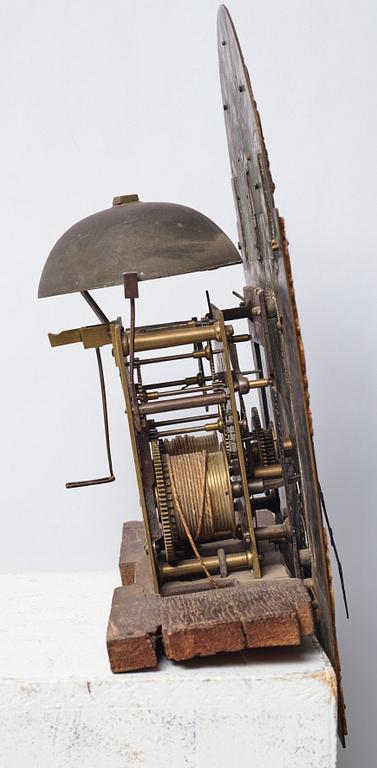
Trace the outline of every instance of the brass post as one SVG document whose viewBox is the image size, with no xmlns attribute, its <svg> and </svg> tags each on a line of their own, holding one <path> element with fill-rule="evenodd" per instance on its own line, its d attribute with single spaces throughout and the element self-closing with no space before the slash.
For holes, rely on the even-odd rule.
<svg viewBox="0 0 377 768">
<path fill-rule="evenodd" d="M 163 580 L 170 580 L 186 578 L 199 575 L 203 573 L 203 569 L 201 563 L 196 559 L 187 559 L 179 562 L 175 565 L 164 563 L 160 565 L 160 572 Z M 228 571 L 244 569 L 251 569 L 253 566 L 253 557 L 250 551 L 226 554 L 225 558 Z M 206 567 L 211 574 L 215 574 L 220 572 L 220 565 L 218 555 L 203 557 L 203 561 Z"/>
</svg>

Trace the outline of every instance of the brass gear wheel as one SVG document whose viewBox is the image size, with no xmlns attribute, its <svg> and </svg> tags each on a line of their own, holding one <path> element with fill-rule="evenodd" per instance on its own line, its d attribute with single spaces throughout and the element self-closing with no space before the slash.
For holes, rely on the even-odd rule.
<svg viewBox="0 0 377 768">
<path fill-rule="evenodd" d="M 161 454 L 160 445 L 158 440 L 152 440 L 151 445 L 152 457 L 154 466 L 155 478 L 155 491 L 158 510 L 163 533 L 165 548 L 166 558 L 168 562 L 174 559 L 175 555 L 174 538 L 171 524 L 170 507 L 167 490 L 169 479 L 166 465 L 164 458 Z"/>
<path fill-rule="evenodd" d="M 267 429 L 263 429 L 261 423 L 257 407 L 253 407 L 251 411 L 253 430 L 258 446 L 259 455 L 262 466 L 269 466 L 276 463 L 276 457 L 274 440 L 271 426 Z"/>
</svg>

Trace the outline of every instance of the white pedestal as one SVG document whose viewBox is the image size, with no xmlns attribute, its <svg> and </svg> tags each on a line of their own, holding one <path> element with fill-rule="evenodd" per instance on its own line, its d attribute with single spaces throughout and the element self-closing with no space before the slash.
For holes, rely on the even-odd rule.
<svg viewBox="0 0 377 768">
<path fill-rule="evenodd" d="M 228 768 L 235 765 L 259 768 L 333 768 L 336 764 L 336 680 L 331 665 L 317 643 L 307 639 L 299 649 L 252 651 L 177 664 L 163 660 L 157 670 L 114 676 L 109 670 L 105 642 L 105 633 L 113 588 L 119 582 L 116 573 L 85 573 L 0 576 L 1 612 L 0 649 L 0 768 L 161 768 Z"/>
</svg>

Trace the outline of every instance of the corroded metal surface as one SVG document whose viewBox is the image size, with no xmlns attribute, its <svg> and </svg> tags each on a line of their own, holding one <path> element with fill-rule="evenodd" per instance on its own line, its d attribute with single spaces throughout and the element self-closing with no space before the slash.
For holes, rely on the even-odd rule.
<svg viewBox="0 0 377 768">
<path fill-rule="evenodd" d="M 239 253 L 227 236 L 214 222 L 194 209 L 176 204 L 133 201 L 114 206 L 101 212 L 93 214 L 75 224 L 57 241 L 47 260 L 41 277 L 38 294 L 40 298 L 56 295 L 122 284 L 124 272 L 136 272 L 140 281 L 199 271 L 209 270 L 241 262 Z"/>
<path fill-rule="evenodd" d="M 116 197 L 112 208 L 84 219 L 66 232 L 51 252 L 41 279 L 39 296 L 81 291 L 101 324 L 48 335 L 52 346 L 82 342 L 85 349 L 111 345 L 123 388 L 145 531 L 139 568 L 133 551 L 125 569 L 126 598 L 116 591 L 110 625 L 109 652 L 114 672 L 146 667 L 156 662 L 155 643 L 161 624 L 166 653 L 176 659 L 241 648 L 300 643 L 300 635 L 313 632 L 312 608 L 316 613 L 316 631 L 338 674 L 341 737 L 346 733 L 332 594 L 313 444 L 305 361 L 283 221 L 274 206 L 274 189 L 260 123 L 246 68 L 229 14 L 223 6 L 219 14 L 219 53 L 222 90 L 240 242 L 246 282 L 239 306 L 220 310 L 208 299 L 208 313 L 202 317 L 136 328 L 135 315 L 138 281 L 214 268 L 242 261 L 233 245 L 215 224 L 193 209 L 165 203 L 141 203 L 135 195 Z M 87 289 L 123 284 L 130 303 L 130 328 L 124 328 L 120 318 L 111 324 Z M 163 619 L 156 622 L 155 607 L 160 599 L 163 613 L 175 602 L 179 631 L 164 636 Z M 171 380 L 156 381 L 151 364 L 178 361 L 177 375 Z M 240 368 L 237 344 L 250 342 L 254 361 L 251 371 Z M 258 389 L 262 419 L 254 407 L 250 430 L 246 394 Z M 296 597 L 303 594 L 304 613 L 294 617 L 288 597 L 293 588 Z M 236 334 L 227 321 L 244 321 L 248 333 Z M 184 376 L 179 361 L 191 360 L 194 376 Z M 175 418 L 153 419 L 159 412 L 178 413 Z M 237 583 L 228 581 L 228 571 L 237 570 Z M 138 356 L 156 349 L 158 358 Z M 224 621 L 222 606 L 229 610 L 230 622 Z M 177 348 L 178 354 L 166 355 L 168 348 Z M 233 607 L 242 602 L 242 617 Z M 222 609 L 214 622 L 216 606 Z M 178 351 L 189 344 L 190 352 Z M 258 511 L 268 513 L 262 521 Z"/>
<path fill-rule="evenodd" d="M 275 320 L 262 317 L 254 337 L 263 347 L 267 331 L 270 348 L 267 363 L 272 369 L 276 384 L 269 401 L 275 424 L 282 424 L 285 432 L 293 437 L 297 452 L 300 485 L 298 494 L 290 493 L 287 497 L 287 506 L 291 509 L 293 522 L 297 527 L 296 534 L 300 537 L 300 516 L 302 508 L 305 527 L 313 557 L 313 585 L 318 604 L 318 635 L 337 672 L 339 686 L 340 716 L 340 734 L 343 739 L 346 727 L 341 689 L 341 673 L 337 644 L 331 582 L 326 556 L 320 495 L 312 437 L 312 426 L 303 345 L 300 330 L 284 224 L 274 204 L 274 188 L 260 121 L 248 73 L 232 21 L 226 7 L 220 6 L 218 18 L 218 48 L 223 105 L 231 167 L 233 190 L 237 213 L 239 236 L 247 286 L 245 294 L 258 308 L 259 313 L 263 313 L 258 303 L 258 295 L 276 307 Z"/>
</svg>

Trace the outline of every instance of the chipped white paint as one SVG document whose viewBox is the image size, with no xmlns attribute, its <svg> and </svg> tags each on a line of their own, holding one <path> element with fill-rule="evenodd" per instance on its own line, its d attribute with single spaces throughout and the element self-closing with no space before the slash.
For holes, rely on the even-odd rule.
<svg viewBox="0 0 377 768">
<path fill-rule="evenodd" d="M 233 764 L 271 768 L 333 768 L 336 764 L 336 710 L 335 677 L 329 662 L 317 644 L 307 639 L 301 649 L 252 651 L 181 664 L 162 662 L 158 671 L 113 676 L 109 670 L 105 645 L 105 630 L 113 587 L 118 582 L 115 573 L 65 574 L 1 576 L 0 679 L 0 768 L 160 768 L 228 768 Z"/>
</svg>

